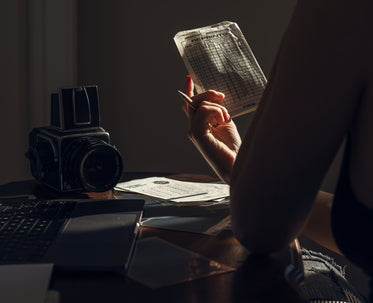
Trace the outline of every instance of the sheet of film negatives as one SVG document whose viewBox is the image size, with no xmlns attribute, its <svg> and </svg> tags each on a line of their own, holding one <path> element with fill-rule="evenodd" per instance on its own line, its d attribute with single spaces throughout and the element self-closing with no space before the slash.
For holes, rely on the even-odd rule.
<svg viewBox="0 0 373 303">
<path fill-rule="evenodd" d="M 203 92 L 209 89 L 217 90 L 225 94 L 224 106 L 227 108 L 231 116 L 235 117 L 251 111 L 255 110 L 262 96 L 267 81 L 247 42 L 237 24 L 233 22 L 225 21 L 217 24 L 196 29 L 179 32 L 174 38 L 176 44 L 188 71 L 195 83 L 197 93 Z"/>
</svg>

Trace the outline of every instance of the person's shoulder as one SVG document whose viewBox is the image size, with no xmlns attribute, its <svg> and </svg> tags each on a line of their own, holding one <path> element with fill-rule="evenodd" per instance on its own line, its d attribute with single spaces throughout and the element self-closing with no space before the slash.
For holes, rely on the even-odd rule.
<svg viewBox="0 0 373 303">
<path fill-rule="evenodd" d="M 328 13 L 332 12 L 336 13 L 344 11 L 352 13 L 356 11 L 356 12 L 367 13 L 371 13 L 371 11 L 365 9 L 373 8 L 373 1 L 369 0 L 352 0 L 354 1 L 348 0 L 297 0 L 297 7 L 303 7 L 307 9 L 315 10 L 321 12 Z M 347 22 L 347 14 L 346 19 Z"/>
<path fill-rule="evenodd" d="M 333 27 L 338 31 L 346 31 L 346 34 L 352 33 L 353 30 L 358 39 L 359 39 L 368 32 L 373 31 L 373 17 L 372 19 L 373 4 L 373 0 L 298 0 L 297 7 L 301 14 L 305 19 L 312 20 L 315 26 L 320 25 L 320 27 L 327 26 Z"/>
</svg>

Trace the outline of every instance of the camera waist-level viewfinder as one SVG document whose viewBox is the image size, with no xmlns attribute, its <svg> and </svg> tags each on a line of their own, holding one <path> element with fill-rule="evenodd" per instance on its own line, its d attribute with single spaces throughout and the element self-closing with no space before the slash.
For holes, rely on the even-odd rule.
<svg viewBox="0 0 373 303">
<path fill-rule="evenodd" d="M 29 134 L 29 149 L 26 156 L 30 159 L 31 174 L 39 181 L 60 192 L 81 191 L 92 191 L 96 192 L 105 191 L 114 187 L 120 179 L 123 171 L 122 157 L 116 147 L 110 144 L 109 133 L 100 127 L 98 95 L 98 86 L 85 86 L 72 88 L 63 88 L 51 96 L 51 126 L 35 128 Z"/>
</svg>

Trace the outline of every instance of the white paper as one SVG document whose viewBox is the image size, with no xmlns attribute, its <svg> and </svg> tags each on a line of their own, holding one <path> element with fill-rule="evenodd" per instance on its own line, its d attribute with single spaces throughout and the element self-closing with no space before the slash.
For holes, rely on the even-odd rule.
<svg viewBox="0 0 373 303">
<path fill-rule="evenodd" d="M 211 89 L 225 93 L 225 98 L 223 104 L 228 110 L 232 118 L 255 110 L 262 96 L 267 81 L 246 40 L 237 24 L 233 22 L 225 21 L 217 24 L 190 30 L 182 31 L 176 34 L 174 39 L 180 54 L 184 61 L 186 67 L 194 82 L 197 93 L 201 93 L 207 90 Z"/>
<path fill-rule="evenodd" d="M 229 185 L 225 184 L 178 181 L 164 177 L 152 177 L 148 178 L 138 179 L 126 182 L 118 183 L 114 190 L 136 193 L 154 198 L 168 201 L 176 203 L 199 203 L 224 198 L 229 196 Z"/>
<path fill-rule="evenodd" d="M 20 265 L 0 265 L 0 302 L 15 303 L 45 303 L 47 296 L 47 292 L 51 275 L 53 264 L 24 264 Z"/>
</svg>

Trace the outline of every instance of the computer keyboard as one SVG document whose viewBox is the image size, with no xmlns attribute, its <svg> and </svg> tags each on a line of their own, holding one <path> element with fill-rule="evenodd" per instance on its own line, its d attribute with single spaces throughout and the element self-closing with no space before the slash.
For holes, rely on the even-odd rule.
<svg viewBox="0 0 373 303">
<path fill-rule="evenodd" d="M 0 264 L 37 262 L 44 254 L 53 241 L 77 202 L 71 201 L 52 201 L 30 200 L 26 200 L 22 203 L 14 206 L 10 203 L 0 203 Z"/>
</svg>

